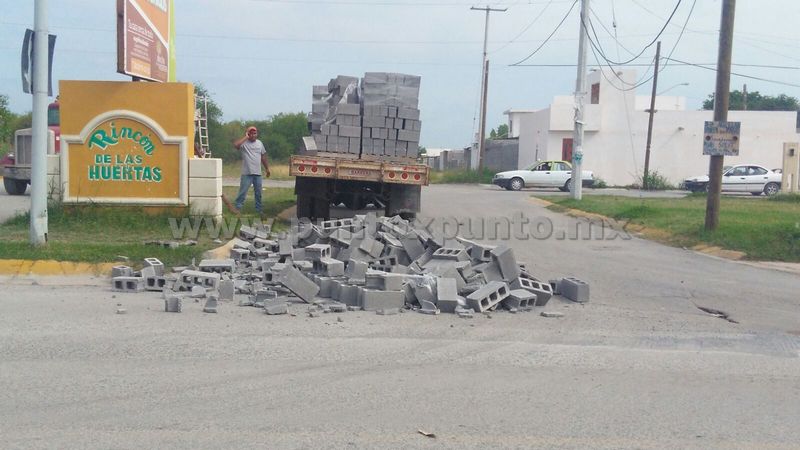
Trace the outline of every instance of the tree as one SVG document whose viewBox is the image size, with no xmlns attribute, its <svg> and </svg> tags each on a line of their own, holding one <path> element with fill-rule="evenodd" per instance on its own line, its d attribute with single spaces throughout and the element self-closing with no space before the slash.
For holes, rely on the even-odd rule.
<svg viewBox="0 0 800 450">
<path fill-rule="evenodd" d="M 11 112 L 8 106 L 9 99 L 6 95 L 0 94 L 0 157 L 8 153 L 10 149 L 13 145 L 14 133 L 18 129 L 30 127 L 31 114 L 19 115 Z"/>
<path fill-rule="evenodd" d="M 509 137 L 509 128 L 507 124 L 502 124 L 497 127 L 496 131 L 495 129 L 491 129 L 489 139 L 505 139 Z"/>
<path fill-rule="evenodd" d="M 776 96 L 762 95 L 757 91 L 747 92 L 747 110 L 764 111 L 796 111 L 800 110 L 800 105 L 797 98 L 782 94 Z M 744 96 L 742 91 L 735 90 L 730 93 L 729 106 L 729 110 L 744 110 Z M 703 110 L 712 110 L 714 106 L 714 95 L 712 92 L 703 103 Z"/>
</svg>

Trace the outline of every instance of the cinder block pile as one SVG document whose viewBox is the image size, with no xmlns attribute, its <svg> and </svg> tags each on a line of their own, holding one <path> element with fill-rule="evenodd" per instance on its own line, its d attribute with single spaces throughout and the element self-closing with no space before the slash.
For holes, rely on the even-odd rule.
<svg viewBox="0 0 800 450">
<path fill-rule="evenodd" d="M 275 233 L 266 228 L 256 229 L 243 226 L 232 245 L 230 259 L 202 260 L 197 267 L 175 268 L 173 274 L 165 275 L 160 261 L 150 258 L 141 273 L 123 265 L 113 269 L 112 288 L 121 291 L 163 290 L 166 312 L 180 312 L 184 298 L 206 298 L 204 311 L 214 313 L 222 302 L 238 301 L 239 306 L 256 306 L 271 315 L 288 313 L 288 302 L 312 304 L 313 312 L 341 312 L 358 309 L 388 315 L 405 308 L 428 314 L 453 313 L 463 317 L 500 309 L 516 312 L 545 306 L 557 288 L 573 301 L 586 302 L 589 298 L 589 284 L 572 277 L 543 282 L 516 260 L 512 249 L 506 245 L 490 246 L 460 238 L 446 239 L 436 237 L 397 216 L 392 218 L 361 215 L 354 218 L 299 225 L 289 233 Z"/>
<path fill-rule="evenodd" d="M 363 125 L 362 154 L 391 157 L 416 157 L 418 152 L 421 127 L 419 104 L 419 91 L 421 78 L 417 76 L 392 73 L 367 72 L 361 82 L 363 110 Z"/>
<path fill-rule="evenodd" d="M 317 151 L 371 157 L 399 159 L 417 158 L 421 128 L 419 102 L 420 77 L 411 75 L 367 72 L 359 85 L 358 78 L 342 76 L 332 79 L 327 86 L 314 86 L 312 93 L 312 111 L 309 115 Z"/>
</svg>

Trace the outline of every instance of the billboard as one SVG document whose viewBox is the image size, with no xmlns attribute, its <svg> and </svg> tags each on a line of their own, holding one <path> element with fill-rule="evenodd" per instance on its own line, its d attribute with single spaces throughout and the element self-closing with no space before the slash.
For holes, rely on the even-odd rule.
<svg viewBox="0 0 800 450">
<path fill-rule="evenodd" d="M 171 26 L 172 0 L 117 0 L 117 72 L 133 77 L 162 82 L 170 81 L 170 37 L 172 33 Z"/>
</svg>

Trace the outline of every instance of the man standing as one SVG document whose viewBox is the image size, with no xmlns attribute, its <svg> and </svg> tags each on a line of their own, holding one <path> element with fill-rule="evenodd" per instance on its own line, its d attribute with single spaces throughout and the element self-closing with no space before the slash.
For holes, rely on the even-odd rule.
<svg viewBox="0 0 800 450">
<path fill-rule="evenodd" d="M 258 214 L 262 214 L 262 179 L 261 166 L 263 165 L 267 177 L 270 177 L 270 171 L 264 145 L 258 138 L 258 131 L 255 127 L 251 126 L 247 128 L 246 135 L 233 143 L 236 148 L 241 151 L 242 163 L 242 168 L 239 191 L 235 201 L 235 206 L 237 210 L 241 210 L 243 206 L 251 182 L 255 192 L 255 208 Z"/>
</svg>

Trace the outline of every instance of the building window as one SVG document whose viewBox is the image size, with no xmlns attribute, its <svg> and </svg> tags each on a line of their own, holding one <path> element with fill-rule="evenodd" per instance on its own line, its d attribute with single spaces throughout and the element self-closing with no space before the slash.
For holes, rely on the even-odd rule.
<svg viewBox="0 0 800 450">
<path fill-rule="evenodd" d="M 599 82 L 591 85 L 591 104 L 599 104 L 600 86 Z"/>
</svg>

